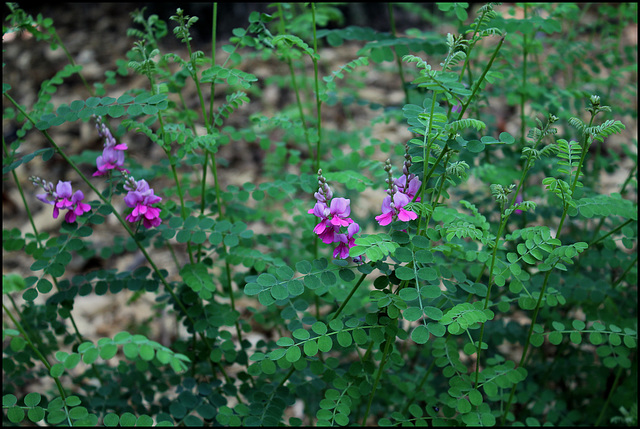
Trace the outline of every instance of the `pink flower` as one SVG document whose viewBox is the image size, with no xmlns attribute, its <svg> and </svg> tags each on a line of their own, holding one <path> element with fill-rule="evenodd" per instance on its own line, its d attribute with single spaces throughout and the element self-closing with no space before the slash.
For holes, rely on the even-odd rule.
<svg viewBox="0 0 640 429">
<path fill-rule="evenodd" d="M 347 226 L 354 221 L 348 217 L 350 213 L 350 200 L 343 198 L 333 198 L 330 203 L 330 207 L 327 207 L 326 202 L 317 201 L 313 209 L 308 210 L 308 214 L 313 214 L 321 219 L 320 223 L 314 228 L 314 232 L 319 235 L 323 234 L 327 230 L 333 230 L 333 227 Z M 332 241 L 327 242 L 331 243 Z"/>
<path fill-rule="evenodd" d="M 109 173 L 109 171 L 114 169 L 128 173 L 130 172 L 123 168 L 125 159 L 124 156 L 124 151 L 129 148 L 127 147 L 126 143 L 118 144 L 108 128 L 102 121 L 100 117 L 98 117 L 96 126 L 100 136 L 105 138 L 103 153 L 96 159 L 96 163 L 98 170 L 92 176 L 101 176 Z"/>
<path fill-rule="evenodd" d="M 350 200 L 343 198 L 335 198 L 331 200 L 330 207 L 330 214 L 332 215 L 331 224 L 338 226 L 347 226 L 351 223 L 353 223 L 353 219 L 349 218 L 350 212 Z"/>
<path fill-rule="evenodd" d="M 36 186 L 42 186 L 46 193 L 35 196 L 43 203 L 54 205 L 53 214 L 53 218 L 57 219 L 60 213 L 60 209 L 69 210 L 65 216 L 66 223 L 74 223 L 77 217 L 91 210 L 91 205 L 82 202 L 84 198 L 84 194 L 79 190 L 74 193 L 70 181 L 59 181 L 54 192 L 52 183 L 36 177 L 31 178 Z"/>
<path fill-rule="evenodd" d="M 355 240 L 353 237 L 360 229 L 359 225 L 350 218 L 350 200 L 343 198 L 333 198 L 333 194 L 322 174 L 320 169 L 318 173 L 319 186 L 318 190 L 314 195 L 316 202 L 313 208 L 307 211 L 320 219 L 320 222 L 314 227 L 313 232 L 326 244 L 339 243 L 333 253 L 335 258 L 347 258 L 349 253 L 349 248 L 354 246 Z M 340 233 L 340 227 L 347 227 L 347 233 Z"/>
<path fill-rule="evenodd" d="M 148 229 L 152 227 L 156 227 L 161 224 L 160 213 L 160 208 L 151 206 L 159 202 L 163 199 L 153 193 L 155 192 L 144 179 L 137 181 L 132 177 L 128 175 L 124 188 L 129 191 L 124 200 L 128 207 L 133 208 L 132 212 L 126 216 L 126 220 L 130 222 L 135 223 L 142 221 L 143 226 Z"/>
<path fill-rule="evenodd" d="M 382 205 L 382 214 L 375 217 L 375 218 L 381 226 L 385 226 L 391 223 L 393 219 L 394 211 L 391 205 L 391 196 L 387 195 L 384 199 Z"/>
<path fill-rule="evenodd" d="M 84 198 L 83 192 L 79 190 L 74 193 L 72 198 L 73 206 L 67 213 L 65 216 L 65 221 L 69 223 L 73 223 L 76 219 L 76 217 L 81 215 L 86 212 L 90 211 L 91 207 L 90 205 L 82 202 Z"/>
<path fill-rule="evenodd" d="M 410 201 L 414 198 L 416 194 L 419 190 L 421 185 L 421 181 L 413 173 L 408 176 L 403 174 L 400 178 L 396 179 L 394 183 L 398 188 L 398 190 L 408 196 Z M 406 186 L 407 178 L 409 178 L 409 184 L 410 185 Z M 419 197 L 416 201 L 420 201 Z"/>
<path fill-rule="evenodd" d="M 410 173 L 411 161 L 411 157 L 408 152 L 408 147 L 406 147 L 405 154 L 405 160 L 403 166 L 403 174 L 398 178 L 394 180 L 391 173 L 392 167 L 389 159 L 387 160 L 384 168 L 388 175 L 386 181 L 389 187 L 387 191 L 387 195 L 384 199 L 381 208 L 382 213 L 374 218 L 382 226 L 386 226 L 396 219 L 405 222 L 417 219 L 417 214 L 410 210 L 403 208 L 413 200 L 420 201 L 420 197 L 416 197 L 420 189 L 422 183 L 415 174 Z"/>
<path fill-rule="evenodd" d="M 107 147 L 103 150 L 103 154 L 96 159 L 96 163 L 98 170 L 92 176 L 101 176 L 107 174 L 109 170 L 115 169 L 119 171 L 123 171 L 128 173 L 129 171 L 122 167 L 124 164 L 125 159 L 123 150 L 116 150 L 115 147 Z"/>
<path fill-rule="evenodd" d="M 354 235 L 358 233 L 360 229 L 359 225 L 357 223 L 353 223 L 348 226 L 346 235 L 345 233 L 335 235 L 335 242 L 339 242 L 339 244 L 334 250 L 333 254 L 334 258 L 346 259 L 349 255 L 349 249 L 355 245 L 355 240 Z"/>
<path fill-rule="evenodd" d="M 387 195 L 383 201 L 381 209 L 382 214 L 375 217 L 375 218 L 381 226 L 385 226 L 389 224 L 397 217 L 397 219 L 405 222 L 417 219 L 417 214 L 414 212 L 403 208 L 412 200 L 409 196 L 397 190 L 393 195 L 393 203 L 391 202 L 392 198 L 391 195 Z"/>
</svg>

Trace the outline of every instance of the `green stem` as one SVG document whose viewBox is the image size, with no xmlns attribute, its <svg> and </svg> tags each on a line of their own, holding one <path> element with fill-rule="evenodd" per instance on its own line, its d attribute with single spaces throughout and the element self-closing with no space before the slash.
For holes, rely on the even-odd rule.
<svg viewBox="0 0 640 429">
<path fill-rule="evenodd" d="M 606 409 L 607 409 L 613 394 L 615 391 L 623 371 L 623 367 L 619 366 L 616 374 L 615 379 L 612 385 L 606 400 L 602 407 L 601 411 L 594 425 L 595 427 L 599 427 L 602 420 L 604 416 Z"/>
<path fill-rule="evenodd" d="M 28 334 L 19 321 L 15 319 L 13 315 L 5 305 L 3 302 L 4 314 L 8 315 L 11 320 L 21 334 L 25 340 L 27 344 L 32 350 L 37 358 L 42 362 L 47 370 L 47 373 L 50 373 L 51 365 L 47 359 L 40 351 L 35 345 Z M 52 377 L 60 393 L 62 399 L 65 400 L 66 398 L 66 394 L 62 385 L 58 377 Z"/>
<path fill-rule="evenodd" d="M 168 143 L 166 140 L 166 135 L 164 129 L 164 123 L 161 112 L 159 110 L 157 114 L 160 126 L 160 132 L 163 141 L 162 148 L 169 161 L 176 186 L 177 192 L 180 200 L 181 214 L 183 221 L 187 217 L 182 188 L 179 181 L 179 177 L 177 173 L 175 160 L 170 151 Z M 152 71 L 149 65 L 149 59 L 145 58 L 147 64 L 147 68 L 145 73 L 150 83 L 150 90 L 152 95 L 156 95 L 156 86 Z M 190 242 L 187 242 L 187 246 L 190 262 L 190 263 L 194 264 L 193 255 Z M 146 56 L 143 49 L 141 52 Z"/>
<path fill-rule="evenodd" d="M 402 62 L 400 57 L 394 49 L 396 60 L 398 67 L 398 72 L 402 85 L 403 90 L 405 95 L 405 103 L 409 104 L 409 95 L 407 86 L 405 81 Z M 396 38 L 396 29 L 393 8 L 393 4 L 388 2 L 388 10 L 391 29 L 391 33 L 394 39 Z"/>
<path fill-rule="evenodd" d="M 215 66 L 216 60 L 216 53 L 217 31 L 217 2 L 213 2 L 212 25 L 212 36 L 211 59 L 212 57 L 211 66 Z M 209 123 L 213 123 L 213 113 L 215 90 L 215 79 L 212 79 L 211 86 L 210 96 L 209 117 Z M 206 162 L 204 165 L 206 166 Z"/>
<path fill-rule="evenodd" d="M 523 36 L 523 54 L 522 77 L 522 82 L 520 88 L 521 93 L 520 96 L 520 105 L 521 147 L 524 147 L 525 143 L 525 100 L 525 94 L 524 92 L 527 87 L 527 42 L 528 44 L 526 32 Z M 524 12 L 524 20 L 527 21 L 527 6 L 526 2 L 523 6 Z"/>
<path fill-rule="evenodd" d="M 501 237 L 506 225 L 508 218 L 501 214 L 501 221 L 498 232 L 497 232 L 491 259 L 489 270 L 489 277 L 486 296 L 484 305 L 484 309 L 487 309 L 489 304 L 493 282 L 493 274 L 497 253 L 499 246 Z M 482 342 L 484 333 L 485 323 L 482 323 L 478 341 L 477 349 L 476 350 L 477 356 L 476 360 L 475 381 L 476 387 L 479 382 L 479 375 L 480 359 L 482 347 Z"/>
<path fill-rule="evenodd" d="M 362 283 L 366 276 L 366 274 L 362 274 L 360 278 L 356 284 L 355 284 L 350 293 L 343 303 L 340 306 L 336 312 L 331 318 L 331 320 L 335 320 L 338 316 L 355 293 L 356 291 Z"/>
<path fill-rule="evenodd" d="M 623 272 L 620 276 L 617 281 L 615 281 L 612 285 L 612 289 L 616 289 L 618 285 L 625 277 L 630 270 L 635 266 L 636 266 L 638 259 L 638 253 L 636 253 L 634 259 Z"/>
<path fill-rule="evenodd" d="M 312 146 L 309 135 L 308 128 L 305 118 L 299 88 L 298 88 L 296 76 L 291 58 L 287 55 L 287 62 L 291 78 L 292 87 L 295 95 L 300 119 L 303 127 L 305 138 L 310 156 L 312 156 Z M 277 4 L 280 17 L 279 27 L 280 25 L 280 32 L 283 36 L 286 32 L 286 25 L 284 13 L 281 2 Z M 311 168 L 314 168 L 313 163 Z M 311 173 L 318 172 L 316 171 Z"/>
<path fill-rule="evenodd" d="M 295 368 L 292 364 L 291 368 L 285 376 L 278 385 L 275 390 L 279 389 L 278 388 L 283 386 L 284 384 L 290 377 L 295 371 Z"/>
<path fill-rule="evenodd" d="M 518 366 L 524 366 L 531 340 L 532 335 L 546 290 L 553 266 L 545 274 L 539 297 L 534 310 L 527 336 L 523 349 L 521 358 Z M 582 148 L 582 153 L 571 188 L 572 196 L 580 176 L 580 172 L 584 162 L 588 148 L 588 134 L 585 133 Z M 570 207 L 567 201 L 563 205 L 563 211 L 560 222 L 558 226 L 555 238 L 560 236 L 568 211 Z M 502 424 L 504 425 L 512 401 L 518 384 L 515 384 L 511 389 L 510 395 L 502 417 Z M 588 127 L 592 126 L 597 113 L 594 109 Z M 552 245 L 554 249 L 558 246 Z"/>
<path fill-rule="evenodd" d="M 62 41 L 57 33 L 54 28 L 53 35 L 57 44 L 62 48 L 68 60 L 72 66 L 77 66 L 73 58 Z M 90 95 L 94 96 L 93 90 L 84 77 L 79 71 L 78 74 L 84 85 L 87 89 Z"/>
<path fill-rule="evenodd" d="M 435 366 L 435 360 L 434 358 L 429 366 L 429 367 L 415 389 L 416 393 L 421 391 L 424 385 L 432 371 Z M 416 395 L 413 395 L 411 399 L 412 400 L 406 401 L 406 402 L 402 412 L 402 414 L 406 414 L 410 406 L 414 401 L 414 399 Z"/>
<path fill-rule="evenodd" d="M 633 221 L 632 219 L 628 219 L 628 220 L 618 226 L 606 234 L 600 237 L 599 237 L 596 241 L 595 236 L 600 228 L 598 227 L 595 232 L 593 237 L 591 243 L 589 243 L 589 247 L 591 247 L 605 239 L 611 235 L 614 234 L 630 223 L 634 222 Z"/>
<path fill-rule="evenodd" d="M 636 163 L 629 173 L 629 174 L 621 187 L 621 189 L 620 194 L 624 196 L 627 193 L 626 188 L 627 186 L 630 182 L 637 169 L 637 161 Z"/>
<path fill-rule="evenodd" d="M 22 200 L 24 206 L 30 223 L 34 232 L 35 237 L 40 249 L 42 245 L 38 236 L 39 235 L 32 215 L 26 200 L 24 193 L 14 169 L 11 172 Z M 3 144 L 3 149 L 6 157 L 9 157 L 9 152 L 4 138 L 4 136 L 2 140 Z"/>
<path fill-rule="evenodd" d="M 111 210 L 121 225 L 134 241 L 141 252 L 169 294 L 179 307 L 187 319 L 193 326 L 195 322 L 173 289 L 146 250 L 144 246 L 137 237 L 123 218 L 111 204 L 88 179 L 71 159 L 66 155 L 45 130 L 40 130 L 43 135 L 56 151 L 78 175 L 85 183 L 88 187 L 92 189 L 103 203 L 111 208 Z M 6 91 L 3 95 L 35 126 L 35 122 Z M 202 340 L 208 349 L 213 350 L 207 337 L 202 333 L 200 333 Z M 228 377 L 222 366 L 218 363 L 218 368 L 228 380 Z"/>
<path fill-rule="evenodd" d="M 313 36 L 314 48 L 313 66 L 314 68 L 314 80 L 316 100 L 317 124 L 317 139 L 316 148 L 315 171 L 319 171 L 320 167 L 321 143 L 322 139 L 321 108 L 321 103 L 318 72 L 318 45 L 316 31 L 316 24 L 315 3 L 311 3 Z"/>
<path fill-rule="evenodd" d="M 480 77 L 474 86 L 472 93 L 467 100 L 462 106 L 461 112 L 459 114 L 458 119 L 462 119 L 463 115 L 476 94 L 480 88 L 482 82 L 483 82 L 486 75 L 490 69 L 500 49 L 504 42 L 506 36 L 506 32 L 501 38 L 492 55 L 489 62 L 487 64 Z"/>
<path fill-rule="evenodd" d="M 424 191 L 426 187 L 426 184 L 431 177 L 435 170 L 437 166 L 445 155 L 449 152 L 449 148 L 446 144 L 445 146 L 436 160 L 435 159 L 434 164 L 431 168 L 428 173 L 423 176 L 423 182 L 422 182 L 420 190 L 416 193 L 416 195 L 420 194 L 421 195 Z"/>
<path fill-rule="evenodd" d="M 362 420 L 362 426 L 366 426 L 367 419 L 369 414 L 370 410 L 380 378 L 388 357 L 392 342 L 391 336 L 387 336 L 386 340 L 385 347 L 381 360 L 372 389 L 367 406 L 365 413 Z"/>
<path fill-rule="evenodd" d="M 439 199 L 442 194 L 443 189 L 446 182 L 446 178 L 447 174 L 446 171 L 446 167 L 449 161 L 450 157 L 452 153 L 448 152 L 446 156 L 446 158 L 444 162 L 445 170 L 440 176 L 438 180 L 440 182 L 439 184 L 437 193 L 434 196 L 432 202 L 432 209 L 435 210 L 438 204 Z"/>
<path fill-rule="evenodd" d="M 195 83 L 200 102 L 203 117 L 205 122 L 205 126 L 208 134 L 211 134 L 213 125 L 209 121 L 205 106 L 204 99 L 199 82 L 195 60 L 192 56 L 192 51 L 189 41 L 187 40 L 186 44 L 193 71 L 192 73 L 192 77 Z M 220 198 L 220 190 L 217 175 L 217 165 L 214 153 L 208 151 L 211 155 L 212 172 L 213 172 L 216 189 L 216 195 L 219 217 L 221 221 L 223 218 L 222 205 L 222 201 Z M 232 288 L 231 275 L 231 271 L 229 263 L 225 260 L 226 282 L 227 289 L 231 303 L 231 307 L 235 312 L 235 300 Z M 238 321 L 236 321 L 235 325 L 239 341 L 243 349 L 242 334 Z M 226 245 L 223 244 L 223 248 L 225 255 L 227 252 Z M 204 194 L 200 197 L 204 200 Z M 204 168 L 206 170 L 206 163 Z M 210 113 L 213 114 L 212 110 Z"/>
<path fill-rule="evenodd" d="M 22 187 L 18 179 L 14 168 L 11 172 L 22 200 L 24 206 L 30 223 L 32 227 L 39 248 L 42 248 L 43 246 L 38 236 L 38 231 L 28 204 Z M 69 311 L 69 319 L 74 329 L 78 344 L 84 343 L 84 339 L 79 330 L 73 316 Z M 50 276 L 57 290 L 60 291 L 59 285 L 56 277 Z M 3 148 L 6 156 L 8 156 L 8 148 L 3 137 Z M 93 363 L 92 367 L 98 378 L 102 382 L 102 378 Z M 17 309 L 14 302 L 14 307 Z"/>
<path fill-rule="evenodd" d="M 434 112 L 435 108 L 436 100 L 439 92 L 435 90 L 432 99 L 429 122 L 423 141 L 423 175 L 422 188 L 420 191 L 421 202 L 424 200 L 424 192 L 426 188 L 426 183 L 427 183 L 437 164 L 441 158 L 441 155 L 434 164 L 434 168 L 427 174 L 431 152 L 432 145 L 435 138 L 430 138 L 432 129 Z"/>
<path fill-rule="evenodd" d="M 476 43 L 475 38 L 487 12 L 485 9 L 482 14 L 478 20 L 478 24 L 476 25 L 473 33 L 469 40 L 470 40 L 470 44 L 468 48 L 465 56 L 465 60 L 461 69 L 460 73 L 459 82 L 462 82 L 465 70 L 467 70 L 470 78 L 469 83 L 471 83 L 471 68 L 467 66 L 469 66 L 469 62 L 470 54 L 472 50 Z"/>
</svg>

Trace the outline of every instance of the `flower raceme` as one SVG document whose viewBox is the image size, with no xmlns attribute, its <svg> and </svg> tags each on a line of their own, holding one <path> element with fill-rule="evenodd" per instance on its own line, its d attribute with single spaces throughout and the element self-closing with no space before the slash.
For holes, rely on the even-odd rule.
<svg viewBox="0 0 640 429">
<path fill-rule="evenodd" d="M 126 205 L 134 210 L 125 217 L 127 221 L 134 223 L 141 223 L 147 229 L 159 226 L 162 221 L 160 217 L 160 208 L 153 206 L 163 199 L 153 193 L 154 191 L 145 180 L 136 181 L 123 166 L 124 162 L 124 151 L 128 149 L 126 144 L 118 144 L 106 125 L 102 123 L 101 118 L 97 117 L 97 127 L 99 135 L 105 139 L 103 154 L 96 159 L 98 170 L 93 176 L 101 176 L 107 174 L 114 169 L 124 172 L 124 189 L 128 192 L 124 199 Z M 91 205 L 82 202 L 85 197 L 81 191 L 72 192 L 71 182 L 59 181 L 54 190 L 54 184 L 34 176 L 30 178 L 35 186 L 39 186 L 46 190 L 44 194 L 37 195 L 38 199 L 44 203 L 54 205 L 53 217 L 58 218 L 60 209 L 66 209 L 65 221 L 72 224 L 77 217 L 91 210 Z"/>
<path fill-rule="evenodd" d="M 411 165 L 410 157 L 405 155 L 406 159 L 403 168 L 403 174 L 397 179 L 393 180 L 391 173 L 391 168 L 390 161 L 387 161 L 385 168 L 389 176 L 387 180 L 389 187 L 387 191 L 388 195 L 384 198 L 381 209 L 382 213 L 375 218 L 381 226 L 385 226 L 396 220 L 407 222 L 408 221 L 417 219 L 417 214 L 410 210 L 403 208 L 414 199 L 420 202 L 420 198 L 416 196 L 421 186 L 421 182 L 415 174 L 409 174 L 409 168 Z"/>
<path fill-rule="evenodd" d="M 109 171 L 114 169 L 128 173 L 129 171 L 122 167 L 125 161 L 124 152 L 129 147 L 124 143 L 118 144 L 107 126 L 102 121 L 100 117 L 97 117 L 97 122 L 96 127 L 98 130 L 99 135 L 105 139 L 104 147 L 102 155 L 98 156 L 96 160 L 97 171 L 92 176 L 100 176 L 108 174 Z"/>
<path fill-rule="evenodd" d="M 316 199 L 316 203 L 312 209 L 308 210 L 308 213 L 320 218 L 320 222 L 315 226 L 314 231 L 325 244 L 339 243 L 333 253 L 335 258 L 347 258 L 349 254 L 349 249 L 355 245 L 355 240 L 354 236 L 358 233 L 360 229 L 359 225 L 350 218 L 350 200 L 343 198 L 333 198 L 333 194 L 322 174 L 322 170 L 318 170 L 319 190 L 313 195 Z M 347 227 L 347 233 L 340 233 L 340 227 Z"/>
<path fill-rule="evenodd" d="M 84 198 L 84 194 L 79 190 L 74 193 L 70 181 L 59 181 L 55 189 L 53 184 L 37 177 L 30 177 L 35 186 L 42 186 L 46 193 L 35 196 L 41 201 L 54 206 L 53 213 L 53 218 L 57 219 L 61 209 L 65 209 L 69 211 L 65 214 L 65 221 L 68 223 L 74 223 L 77 217 L 91 210 L 91 206 L 87 203 L 83 203 Z"/>
<path fill-rule="evenodd" d="M 131 176 L 127 176 L 124 187 L 129 193 L 123 198 L 128 207 L 133 208 L 132 212 L 126 216 L 126 220 L 130 222 L 135 223 L 142 221 L 143 226 L 148 229 L 160 225 L 162 221 L 160 218 L 160 208 L 151 206 L 159 202 L 163 199 L 153 193 L 155 192 L 144 179 L 137 181 Z"/>
<path fill-rule="evenodd" d="M 391 195 L 387 195 L 383 201 L 381 209 L 382 210 L 382 214 L 375 217 L 375 218 L 381 226 L 385 226 L 392 222 L 396 218 L 402 221 L 409 221 L 417 218 L 417 214 L 412 211 L 404 209 L 404 206 L 412 200 L 407 195 L 397 190 L 393 195 L 393 203 Z"/>
</svg>

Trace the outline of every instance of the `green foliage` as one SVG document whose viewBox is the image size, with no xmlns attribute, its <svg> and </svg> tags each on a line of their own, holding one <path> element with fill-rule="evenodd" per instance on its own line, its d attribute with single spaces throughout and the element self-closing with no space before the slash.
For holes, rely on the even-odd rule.
<svg viewBox="0 0 640 429">
<path fill-rule="evenodd" d="M 119 118 L 125 115 L 134 118 L 143 115 L 156 115 L 158 111 L 166 109 L 168 105 L 166 94 L 162 94 L 152 95 L 148 93 L 144 93 L 135 97 L 125 94 L 116 99 L 113 97 L 91 97 L 85 100 L 75 100 L 68 104 L 62 104 L 57 108 L 55 113 L 46 114 L 40 117 L 40 120 L 34 125 L 37 129 L 44 130 L 70 122 L 81 120 L 85 121 L 94 116 L 108 116 L 114 118 Z"/>
</svg>

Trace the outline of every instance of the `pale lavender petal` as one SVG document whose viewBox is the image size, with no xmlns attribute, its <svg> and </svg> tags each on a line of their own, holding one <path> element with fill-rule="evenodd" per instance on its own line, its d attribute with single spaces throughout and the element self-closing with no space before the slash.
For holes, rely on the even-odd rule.
<svg viewBox="0 0 640 429">
<path fill-rule="evenodd" d="M 330 207 L 330 212 L 335 216 L 344 217 L 348 217 L 350 213 L 350 200 L 343 198 L 335 198 L 331 200 Z"/>
</svg>

